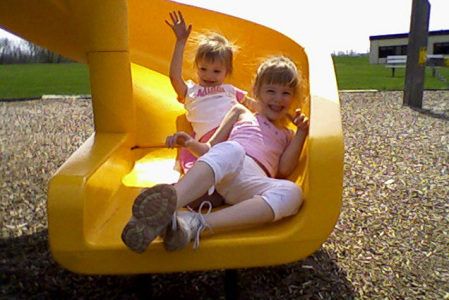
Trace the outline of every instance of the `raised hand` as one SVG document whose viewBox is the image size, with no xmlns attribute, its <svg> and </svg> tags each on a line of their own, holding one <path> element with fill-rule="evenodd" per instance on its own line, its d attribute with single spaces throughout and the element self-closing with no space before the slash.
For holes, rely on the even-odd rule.
<svg viewBox="0 0 449 300">
<path fill-rule="evenodd" d="M 292 117 L 289 113 L 288 116 L 292 123 L 294 123 L 297 127 L 298 129 L 305 130 L 309 127 L 309 119 L 306 115 L 301 112 L 301 109 L 296 109 L 295 111 L 295 115 L 293 116 Z"/>
<path fill-rule="evenodd" d="M 171 27 L 176 36 L 177 40 L 182 41 L 187 41 L 192 29 L 192 25 L 187 26 L 185 22 L 181 12 L 179 10 L 178 12 L 174 11 L 170 14 L 171 22 L 165 20 L 166 24 L 170 27 Z"/>
</svg>

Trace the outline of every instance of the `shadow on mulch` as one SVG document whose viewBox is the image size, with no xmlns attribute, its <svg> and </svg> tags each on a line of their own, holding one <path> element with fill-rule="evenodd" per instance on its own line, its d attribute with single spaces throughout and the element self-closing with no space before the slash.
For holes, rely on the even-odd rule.
<svg viewBox="0 0 449 300">
<path fill-rule="evenodd" d="M 0 239 L 0 299 L 142 299 L 142 291 L 152 291 L 153 295 L 152 299 L 225 299 L 224 283 L 225 279 L 225 271 L 221 270 L 201 272 L 190 272 L 148 275 L 144 277 L 135 275 L 99 275 L 95 276 L 76 274 L 62 268 L 54 260 L 49 250 L 47 236 L 47 230 L 30 235 L 6 239 Z M 259 268 L 241 269 L 237 270 L 239 290 L 239 299 L 354 299 L 353 288 L 346 278 L 345 272 L 336 265 L 325 251 L 320 250 L 311 256 L 299 262 L 279 266 Z M 142 278 L 151 279 L 142 282 Z"/>
<path fill-rule="evenodd" d="M 411 107 L 411 109 L 429 116 L 435 118 L 444 120 L 449 121 L 449 111 L 440 112 L 436 112 L 430 109 L 418 108 Z"/>
</svg>

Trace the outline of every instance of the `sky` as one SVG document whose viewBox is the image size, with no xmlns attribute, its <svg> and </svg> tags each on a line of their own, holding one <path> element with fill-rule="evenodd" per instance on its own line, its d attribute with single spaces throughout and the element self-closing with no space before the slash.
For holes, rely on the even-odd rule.
<svg viewBox="0 0 449 300">
<path fill-rule="evenodd" d="M 353 51 L 359 53 L 369 52 L 369 37 L 373 35 L 380 35 L 402 33 L 408 32 L 410 28 L 411 9 L 413 0 L 277 0 L 271 1 L 249 0 L 179 0 L 177 1 L 219 11 L 239 17 L 251 15 L 250 20 L 273 28 L 289 36 L 299 36 L 305 43 L 316 42 L 318 36 L 327 41 L 322 44 L 326 51 L 333 53 Z M 449 30 L 449 0 L 429 0 L 431 7 L 429 30 Z M 0 30 L 0 37 L 8 35 L 5 31 Z"/>
</svg>

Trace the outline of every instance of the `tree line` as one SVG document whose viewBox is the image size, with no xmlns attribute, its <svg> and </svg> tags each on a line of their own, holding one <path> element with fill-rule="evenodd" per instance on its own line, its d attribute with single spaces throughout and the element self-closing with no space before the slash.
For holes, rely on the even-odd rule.
<svg viewBox="0 0 449 300">
<path fill-rule="evenodd" d="M 73 61 L 56 53 L 25 40 L 13 40 L 6 38 L 0 38 L 0 64 L 15 64 L 38 63 L 54 63 L 73 62 Z"/>
</svg>

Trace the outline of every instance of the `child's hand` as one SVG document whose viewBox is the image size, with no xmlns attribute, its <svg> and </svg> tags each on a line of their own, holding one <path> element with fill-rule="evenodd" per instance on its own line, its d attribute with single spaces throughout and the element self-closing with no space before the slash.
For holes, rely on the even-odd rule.
<svg viewBox="0 0 449 300">
<path fill-rule="evenodd" d="M 194 139 L 188 134 L 184 132 L 178 132 L 166 138 L 166 147 L 170 148 L 174 148 L 177 146 L 184 147 L 188 147 L 189 143 L 190 145 Z"/>
<path fill-rule="evenodd" d="M 290 114 L 287 115 L 291 121 L 293 123 L 297 126 L 298 130 L 307 130 L 309 126 L 309 119 L 306 115 L 301 112 L 301 109 L 296 109 L 295 112 L 295 116 L 291 116 Z"/>
<path fill-rule="evenodd" d="M 172 22 L 172 23 L 166 20 L 167 25 L 172 28 L 176 36 L 179 41 L 187 41 L 188 38 L 190 34 L 192 27 L 191 23 L 187 28 L 184 19 L 180 11 L 176 12 L 177 11 L 173 11 L 170 15 Z"/>
</svg>

